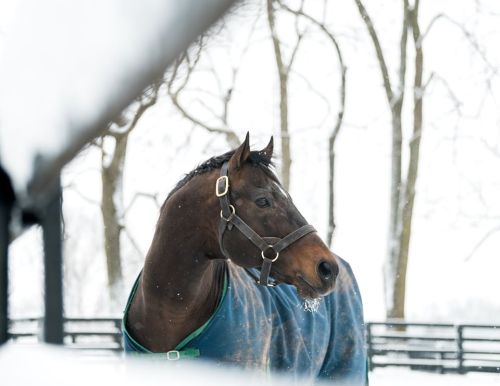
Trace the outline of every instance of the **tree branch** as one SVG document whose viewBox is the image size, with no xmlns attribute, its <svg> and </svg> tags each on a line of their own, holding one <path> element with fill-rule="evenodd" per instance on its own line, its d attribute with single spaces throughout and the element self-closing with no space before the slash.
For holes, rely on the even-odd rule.
<svg viewBox="0 0 500 386">
<path fill-rule="evenodd" d="M 124 231 L 125 233 L 130 242 L 138 254 L 139 256 L 144 257 L 145 255 L 134 238 L 133 237 L 129 230 L 125 226 Z"/>
<path fill-rule="evenodd" d="M 212 126 L 202 121 L 192 114 L 180 103 L 179 96 L 182 91 L 184 91 L 194 70 L 200 59 L 202 50 L 199 48 L 196 53 L 194 61 L 189 60 L 189 54 L 187 53 L 174 64 L 172 74 L 170 79 L 167 83 L 167 92 L 173 104 L 183 117 L 197 126 L 202 128 L 210 132 L 224 135 L 230 146 L 235 147 L 239 146 L 239 140 L 234 131 L 230 130 L 227 126 L 227 110 L 231 99 L 232 89 L 228 89 L 225 95 L 222 99 L 224 113 L 216 118 L 222 122 L 222 127 Z M 174 82 L 178 79 L 179 67 L 185 62 L 186 64 L 186 73 L 180 85 L 174 90 Z"/>
<path fill-rule="evenodd" d="M 283 9 L 297 16 L 302 16 L 313 24 L 325 34 L 334 47 L 341 71 L 341 74 L 339 94 L 340 107 L 337 116 L 337 120 L 330 135 L 334 141 L 337 136 L 342 125 L 345 109 L 346 85 L 346 74 L 347 68 L 345 65 L 339 44 L 335 36 L 328 29 L 324 24 L 303 11 L 303 9 L 295 10 L 292 9 L 286 5 L 280 0 L 279 3 Z"/>
<path fill-rule="evenodd" d="M 495 233 L 500 231 L 500 227 L 496 227 L 492 229 L 481 238 L 473 248 L 469 254 L 465 257 L 463 261 L 465 262 L 469 261 L 481 246 Z"/>
<path fill-rule="evenodd" d="M 366 9 L 361 0 L 354 0 L 358 8 L 361 17 L 368 31 L 372 41 L 375 48 L 376 54 L 383 80 L 384 89 L 388 100 L 390 105 L 393 106 L 393 91 L 391 85 L 388 69 L 378 36 L 373 23 Z"/>
<path fill-rule="evenodd" d="M 477 53 L 479 54 L 483 61 L 493 74 L 494 75 L 498 75 L 499 68 L 492 64 L 487 57 L 486 54 L 478 42 L 473 35 L 465 26 L 444 13 L 439 13 L 432 18 L 424 33 L 422 34 L 420 38 L 416 44 L 420 46 L 438 20 L 445 20 L 459 29 Z"/>
<path fill-rule="evenodd" d="M 300 31 L 298 24 L 298 18 L 296 18 L 295 21 L 295 29 L 297 37 L 297 40 L 295 45 L 290 56 L 290 58 L 287 66 L 286 67 L 287 76 L 288 76 L 295 60 L 298 51 L 302 41 L 305 34 L 305 31 Z M 303 9 L 304 4 L 304 0 L 302 0 L 300 6 L 299 10 L 302 11 Z M 281 4 L 281 1 L 278 0 L 278 4 L 282 5 Z"/>
<path fill-rule="evenodd" d="M 154 202 L 157 208 L 160 209 L 161 205 L 159 201 L 158 200 L 158 193 L 137 192 L 136 192 L 125 209 L 123 213 L 123 217 L 125 217 L 128 212 L 133 206 L 138 198 L 142 197 L 150 199 Z"/>
<path fill-rule="evenodd" d="M 81 198 L 88 203 L 92 204 L 93 205 L 100 206 L 100 202 L 97 201 L 84 195 L 84 194 L 79 191 L 73 183 L 71 183 L 64 186 L 63 189 L 64 190 L 68 189 L 74 192 Z"/>
</svg>

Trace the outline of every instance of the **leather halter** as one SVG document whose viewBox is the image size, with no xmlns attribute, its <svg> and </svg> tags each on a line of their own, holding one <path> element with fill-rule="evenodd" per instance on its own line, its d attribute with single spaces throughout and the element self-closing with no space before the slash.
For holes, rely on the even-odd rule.
<svg viewBox="0 0 500 386">
<path fill-rule="evenodd" d="M 230 258 L 223 245 L 223 238 L 226 230 L 232 231 L 233 225 L 256 246 L 261 251 L 260 255 L 263 260 L 260 272 L 260 278 L 256 279 L 257 284 L 269 287 L 273 287 L 277 285 L 276 281 L 269 282 L 269 276 L 271 269 L 272 263 L 276 261 L 279 257 L 280 252 L 309 233 L 316 231 L 313 226 L 308 224 L 301 227 L 290 233 L 286 236 L 271 244 L 272 240 L 278 239 L 274 237 L 261 237 L 247 224 L 236 214 L 235 207 L 230 204 L 228 196 L 229 192 L 228 162 L 225 162 L 221 168 L 220 176 L 216 182 L 215 192 L 220 201 L 221 209 L 220 215 L 221 219 L 219 226 L 219 243 L 221 250 L 225 257 Z"/>
</svg>

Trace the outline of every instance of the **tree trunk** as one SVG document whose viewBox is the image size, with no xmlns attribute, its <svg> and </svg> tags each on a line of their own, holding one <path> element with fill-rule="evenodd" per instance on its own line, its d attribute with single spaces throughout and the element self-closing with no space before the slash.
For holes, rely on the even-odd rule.
<svg viewBox="0 0 500 386">
<path fill-rule="evenodd" d="M 397 279 L 400 254 L 400 245 L 399 241 L 401 232 L 401 204 L 402 172 L 402 129 L 401 122 L 402 104 L 397 103 L 392 110 L 392 134 L 391 157 L 391 175 L 390 198 L 390 205 L 387 255 L 384 272 L 384 280 L 386 300 L 386 308 L 387 318 L 404 318 L 404 312 L 395 312 L 396 300 L 398 290 Z"/>
<path fill-rule="evenodd" d="M 394 296 L 394 306 L 387 315 L 392 318 L 404 318 L 405 309 L 406 282 L 408 259 L 412 228 L 412 221 L 414 204 L 416 192 L 415 190 L 418 174 L 420 147 L 423 125 L 423 50 L 421 44 L 421 37 L 418 19 L 418 8 L 419 2 L 416 0 L 415 7 L 409 11 L 409 22 L 412 29 L 415 48 L 415 72 L 413 88 L 413 130 L 412 137 L 409 144 L 410 154 L 401 217 L 401 229 L 398 242 L 399 255 L 397 260 Z"/>
<path fill-rule="evenodd" d="M 389 231 L 386 262 L 385 263 L 384 278 L 386 301 L 386 318 L 404 319 L 405 280 L 401 275 L 401 268 L 406 272 L 407 261 L 401 261 L 402 255 L 401 245 L 402 229 L 402 204 L 405 200 L 402 196 L 403 185 L 402 178 L 402 144 L 403 140 L 402 123 L 402 113 L 404 101 L 406 82 L 407 42 L 409 25 L 408 20 L 408 0 L 403 0 L 403 19 L 400 40 L 398 89 L 392 92 L 393 100 L 388 100 L 392 116 L 391 172 L 390 203 Z"/>
<path fill-rule="evenodd" d="M 345 110 L 346 92 L 346 72 L 347 70 L 344 64 L 340 51 L 340 49 L 335 41 L 334 42 L 338 53 L 339 61 L 342 70 L 341 75 L 340 98 L 340 106 L 335 126 L 329 138 L 328 144 L 329 148 L 329 184 L 328 188 L 329 196 L 329 215 L 327 237 L 327 244 L 330 248 L 333 241 L 333 237 L 336 226 L 335 219 L 335 148 L 336 140 L 342 127 Z"/>
<path fill-rule="evenodd" d="M 115 147 L 106 166 L 105 154 L 103 149 L 103 158 L 101 174 L 102 180 L 102 191 L 101 210 L 103 219 L 105 251 L 106 257 L 109 295 L 112 312 L 120 310 L 124 294 L 124 289 L 121 256 L 120 238 L 123 225 L 121 222 L 123 217 L 123 194 L 122 179 L 128 139 L 128 135 L 112 135 L 115 139 Z"/>
<path fill-rule="evenodd" d="M 280 42 L 276 32 L 275 23 L 275 16 L 273 6 L 273 0 L 267 0 L 267 12 L 268 22 L 271 34 L 279 78 L 280 88 L 280 126 L 281 148 L 281 181 L 285 189 L 289 191 L 290 183 L 290 172 L 292 162 L 290 148 L 290 139 L 288 123 L 288 74 L 289 70 L 288 66 L 284 63 L 280 45 Z"/>
<path fill-rule="evenodd" d="M 290 148 L 290 138 L 288 126 L 288 76 L 280 73 L 280 123 L 281 145 L 281 172 L 282 182 L 285 189 L 289 191 L 290 185 L 290 171 L 292 162 Z"/>
<path fill-rule="evenodd" d="M 329 150 L 329 183 L 328 187 L 329 197 L 329 212 L 327 236 L 327 244 L 330 248 L 333 240 L 333 234 L 336 226 L 335 221 L 335 214 L 334 210 L 335 206 L 335 192 L 334 188 L 335 178 L 335 151 L 334 147 L 335 143 L 335 137 L 331 135 L 328 142 Z"/>
<path fill-rule="evenodd" d="M 381 73 L 385 92 L 392 117 L 391 171 L 390 204 L 388 243 L 388 250 L 384 270 L 386 313 L 387 318 L 393 318 L 404 319 L 405 313 L 406 277 L 408 261 L 413 209 L 418 166 L 420 139 L 422 127 L 422 92 L 423 56 L 421 44 L 421 36 L 418 21 L 419 0 L 415 0 L 413 10 L 410 6 L 408 0 L 402 0 L 403 15 L 402 30 L 400 38 L 399 67 L 399 77 L 398 88 L 394 89 L 390 81 L 389 72 L 378 36 L 372 21 L 364 5 L 362 0 L 354 0 L 372 41 Z M 412 29 L 415 48 L 415 65 L 414 94 L 413 133 L 410 142 L 410 157 L 405 183 L 402 183 L 402 144 L 403 140 L 402 121 L 402 113 L 404 101 L 407 53 L 407 38 L 410 27 Z"/>
</svg>

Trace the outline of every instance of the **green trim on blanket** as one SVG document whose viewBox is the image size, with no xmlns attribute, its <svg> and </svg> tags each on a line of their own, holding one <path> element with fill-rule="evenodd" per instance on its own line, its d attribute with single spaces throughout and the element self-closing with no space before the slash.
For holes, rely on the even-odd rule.
<svg viewBox="0 0 500 386">
<path fill-rule="evenodd" d="M 196 348 L 190 348 L 186 347 L 190 342 L 204 332 L 219 310 L 223 301 L 224 301 L 227 291 L 228 283 L 228 273 L 226 268 L 224 276 L 223 290 L 217 308 L 207 321 L 201 326 L 191 333 L 178 344 L 176 345 L 175 349 L 168 352 L 159 353 L 153 352 L 148 349 L 135 340 L 127 330 L 126 324 L 129 308 L 137 290 L 142 272 L 140 272 L 135 282 L 127 303 L 122 320 L 121 328 L 123 333 L 132 343 L 135 347 L 134 348 L 138 351 L 137 354 L 151 354 L 160 357 L 164 357 L 169 360 L 174 360 L 197 357 L 200 356 L 200 351 Z"/>
</svg>

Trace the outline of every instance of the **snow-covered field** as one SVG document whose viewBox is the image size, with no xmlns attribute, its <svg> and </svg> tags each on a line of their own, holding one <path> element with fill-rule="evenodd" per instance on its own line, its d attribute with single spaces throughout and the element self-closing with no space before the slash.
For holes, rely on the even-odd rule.
<svg viewBox="0 0 500 386">
<path fill-rule="evenodd" d="M 83 355 L 70 350 L 41 345 L 29 345 L 9 344 L 0 350 L 0 374 L 2 386 L 35 385 L 39 386 L 80 385 L 111 385 L 118 384 L 122 386 L 135 385 L 181 384 L 185 386 L 192 385 L 228 385 L 232 386 L 261 385 L 282 385 L 299 384 L 303 386 L 308 383 L 294 379 L 267 377 L 247 371 L 244 374 L 240 371 L 190 362 L 177 363 L 159 361 L 125 360 L 113 356 L 105 357 L 95 357 Z M 500 385 L 500 374 L 492 374 L 472 373 L 464 375 L 448 374 L 443 375 L 413 370 L 388 368 L 389 369 L 377 369 L 370 373 L 370 386 L 377 386 L 463 386 L 481 386 Z"/>
</svg>

